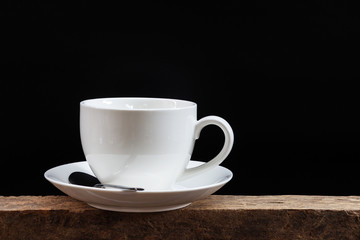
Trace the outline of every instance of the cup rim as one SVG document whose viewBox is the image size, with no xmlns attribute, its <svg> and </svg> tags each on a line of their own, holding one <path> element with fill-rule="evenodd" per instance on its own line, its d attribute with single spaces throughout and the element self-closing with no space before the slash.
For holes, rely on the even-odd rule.
<svg viewBox="0 0 360 240">
<path fill-rule="evenodd" d="M 103 98 L 99 98 L 87 99 L 80 102 L 80 106 L 95 109 L 103 110 L 122 111 L 173 111 L 192 108 L 196 107 L 197 105 L 196 103 L 191 101 L 178 99 L 164 98 L 141 97 L 105 97 Z M 172 107 L 161 107 L 139 108 L 123 108 L 111 106 L 112 101 L 118 101 L 120 100 L 139 101 L 143 100 L 152 101 L 157 101 L 170 102 L 174 103 Z M 106 102 L 110 103 L 107 107 Z"/>
</svg>

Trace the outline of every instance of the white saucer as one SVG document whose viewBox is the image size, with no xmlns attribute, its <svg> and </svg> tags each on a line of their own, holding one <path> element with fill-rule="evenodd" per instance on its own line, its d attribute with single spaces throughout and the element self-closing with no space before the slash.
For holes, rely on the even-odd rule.
<svg viewBox="0 0 360 240">
<path fill-rule="evenodd" d="M 157 191 L 143 191 L 133 192 L 110 189 L 103 189 L 76 185 L 69 183 L 68 178 L 72 172 L 79 171 L 94 175 L 86 161 L 67 164 L 52 168 L 45 172 L 44 177 L 60 190 L 70 196 L 86 203 L 93 207 L 105 210 L 125 212 L 156 212 L 174 210 L 188 206 L 192 202 L 206 197 L 214 193 L 231 180 L 233 175 L 231 171 L 223 167 L 219 166 L 204 173 L 181 182 L 177 182 L 172 189 Z M 195 161 L 190 161 L 189 168 L 203 164 L 203 162 Z"/>
</svg>

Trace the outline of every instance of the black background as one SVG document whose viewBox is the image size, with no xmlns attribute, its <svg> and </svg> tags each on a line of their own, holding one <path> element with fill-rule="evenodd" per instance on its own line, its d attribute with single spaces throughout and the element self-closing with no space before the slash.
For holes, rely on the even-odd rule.
<svg viewBox="0 0 360 240">
<path fill-rule="evenodd" d="M 120 1 L 116 4 L 100 1 L 60 1 L 2 1 L 1 6 L 1 105 L 1 179 L 0 195 L 42 195 L 62 194 L 43 178 L 45 170 L 62 164 L 84 160 L 79 137 L 79 102 L 88 98 L 138 96 L 176 98 L 194 101 L 198 104 L 198 117 L 217 115 L 227 119 L 234 129 L 235 141 L 232 153 L 222 165 L 233 171 L 234 179 L 220 190 L 218 194 L 322 194 L 339 195 L 360 194 L 358 173 L 360 121 L 359 113 L 359 36 L 360 26 L 359 7 L 344 1 L 320 1 L 276 3 L 272 1 L 251 1 L 192 3 L 165 1 Z M 222 132 L 215 127 L 209 127 L 203 131 L 194 151 L 193 159 L 205 161 L 214 156 L 222 146 Z"/>
</svg>

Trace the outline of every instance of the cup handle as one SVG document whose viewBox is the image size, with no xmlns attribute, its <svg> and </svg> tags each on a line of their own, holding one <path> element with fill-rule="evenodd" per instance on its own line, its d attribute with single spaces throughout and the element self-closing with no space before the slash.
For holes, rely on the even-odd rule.
<svg viewBox="0 0 360 240">
<path fill-rule="evenodd" d="M 215 116 L 208 116 L 203 118 L 198 121 L 195 127 L 195 139 L 199 138 L 201 130 L 208 125 L 215 125 L 221 128 L 224 133 L 225 139 L 224 144 L 222 149 L 217 156 L 208 162 L 199 166 L 193 168 L 185 169 L 184 173 L 180 176 L 178 180 L 184 180 L 193 176 L 199 174 L 208 170 L 221 164 L 229 154 L 232 148 L 234 140 L 234 136 L 233 131 L 231 127 L 227 121 L 222 118 Z"/>
</svg>

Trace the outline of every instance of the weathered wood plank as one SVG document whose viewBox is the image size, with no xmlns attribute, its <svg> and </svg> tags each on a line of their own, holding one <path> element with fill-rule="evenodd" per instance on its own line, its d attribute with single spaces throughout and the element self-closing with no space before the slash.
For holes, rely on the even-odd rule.
<svg viewBox="0 0 360 240">
<path fill-rule="evenodd" d="M 226 196 L 214 195 L 202 200 L 198 201 L 183 209 L 173 211 L 157 213 L 120 213 L 99 210 L 66 196 L 36 196 L 0 197 L 0 239 L 250 239 L 308 239 L 360 239 L 360 197 L 356 196 L 337 197 L 333 196 Z"/>
</svg>

